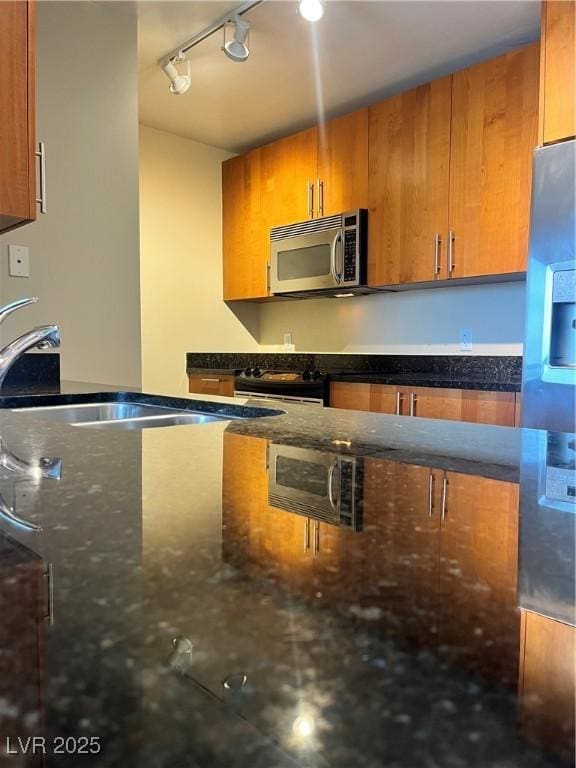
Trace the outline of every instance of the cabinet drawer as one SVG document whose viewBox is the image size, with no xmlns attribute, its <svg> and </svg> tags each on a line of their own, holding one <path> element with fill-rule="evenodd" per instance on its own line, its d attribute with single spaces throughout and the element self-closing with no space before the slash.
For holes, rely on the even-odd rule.
<svg viewBox="0 0 576 768">
<path fill-rule="evenodd" d="M 212 395 L 233 396 L 234 392 L 234 379 L 233 375 L 221 375 L 213 374 L 208 371 L 206 373 L 200 374 L 189 374 L 189 392 L 192 393 Z"/>
</svg>

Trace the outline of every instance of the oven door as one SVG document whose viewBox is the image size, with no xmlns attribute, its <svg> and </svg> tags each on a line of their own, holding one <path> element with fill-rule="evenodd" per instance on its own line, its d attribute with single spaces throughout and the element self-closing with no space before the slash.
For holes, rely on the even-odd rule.
<svg viewBox="0 0 576 768">
<path fill-rule="evenodd" d="M 338 458 L 336 454 L 327 453 L 271 443 L 269 447 L 269 472 L 268 499 L 270 506 L 338 524 L 339 520 L 337 497 L 338 493 L 336 486 L 337 480 Z"/>
<path fill-rule="evenodd" d="M 316 290 L 324 290 L 338 287 L 341 281 L 339 277 L 343 270 L 342 225 L 338 225 L 333 228 L 285 237 L 275 240 L 271 238 L 270 288 L 272 293 L 277 294 Z"/>
</svg>

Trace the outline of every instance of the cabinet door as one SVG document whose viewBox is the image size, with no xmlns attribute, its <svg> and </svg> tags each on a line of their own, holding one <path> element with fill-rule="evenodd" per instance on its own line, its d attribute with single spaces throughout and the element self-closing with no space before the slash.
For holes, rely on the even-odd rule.
<svg viewBox="0 0 576 768">
<path fill-rule="evenodd" d="M 207 371 L 203 374 L 188 374 L 189 384 L 189 392 L 192 393 L 213 395 L 226 396 L 233 396 L 234 392 L 234 377 L 230 375 L 215 375 Z"/>
<path fill-rule="evenodd" d="M 461 421 L 504 426 L 515 426 L 515 418 L 516 398 L 515 393 L 472 390 L 462 390 L 462 404 Z"/>
<path fill-rule="evenodd" d="M 525 271 L 528 239 L 532 156 L 537 139 L 539 73 L 539 45 L 533 44 L 453 74 L 452 116 L 450 172 L 449 228 L 453 234 L 451 268 L 448 264 L 448 276 L 454 278 Z"/>
<path fill-rule="evenodd" d="M 302 516 L 289 511 L 277 509 L 266 504 L 261 519 L 258 565 L 265 577 L 290 594 L 307 598 L 313 594 L 313 521 Z"/>
<path fill-rule="evenodd" d="M 368 284 L 374 286 L 429 281 L 447 276 L 443 256 L 444 243 L 438 246 L 436 269 L 436 235 L 444 238 L 448 228 L 448 200 L 450 145 L 451 75 L 381 102 L 370 108 L 369 151 L 369 245 Z"/>
<path fill-rule="evenodd" d="M 15 1 L 0 1 L 0 232 L 34 220 L 36 212 L 35 173 L 35 28 L 34 2 Z"/>
<path fill-rule="evenodd" d="M 527 738 L 548 750 L 556 752 L 568 760 L 573 759 L 575 744 L 575 674 L 576 628 L 537 614 L 522 612 L 522 658 L 520 678 L 521 714 L 521 730 Z"/>
<path fill-rule="evenodd" d="M 545 0 L 542 5 L 541 46 L 541 83 L 540 104 L 540 144 L 552 143 L 576 136 L 576 79 L 575 75 L 576 63 L 575 43 L 576 29 L 576 3 L 572 0 Z"/>
<path fill-rule="evenodd" d="M 517 603 L 518 529 L 518 486 L 511 483 L 448 472 L 445 476 L 446 483 L 444 511 L 440 540 L 440 584 L 439 649 L 448 658 L 482 677 L 515 688 L 518 678 L 520 619 Z"/>
<path fill-rule="evenodd" d="M 261 148 L 261 165 L 260 210 L 268 238 L 270 227 L 286 225 L 311 218 L 314 211 L 312 197 L 309 193 L 310 185 L 314 186 L 317 175 L 317 143 L 318 129 L 314 127 L 271 143 Z"/>
<path fill-rule="evenodd" d="M 269 232 L 262 218 L 261 203 L 260 151 L 256 150 L 245 155 L 232 158 L 222 164 L 222 192 L 223 292 L 224 300 L 265 298 L 268 293 Z"/>
<path fill-rule="evenodd" d="M 433 485 L 434 477 L 429 468 L 367 458 L 365 465 L 364 516 L 363 520 L 364 560 L 363 607 L 368 611 L 367 616 L 381 624 L 385 632 L 403 641 L 426 646 L 436 646 L 437 624 L 440 523 L 437 488 Z"/>
<path fill-rule="evenodd" d="M 347 528 L 317 521 L 312 521 L 313 576 L 315 602 L 327 605 L 348 615 L 351 607 L 358 605 L 361 598 L 363 532 L 351 530 Z"/>
<path fill-rule="evenodd" d="M 316 188 L 315 210 L 317 216 L 329 216 L 359 208 L 368 208 L 368 109 L 366 108 L 343 116 L 320 125 L 318 129 L 318 181 L 320 186 Z"/>
<path fill-rule="evenodd" d="M 330 406 L 334 408 L 339 408 L 353 410 L 370 411 L 371 395 L 371 391 L 370 384 L 361 383 L 333 382 L 330 385 Z"/>
<path fill-rule="evenodd" d="M 425 387 L 413 387 L 403 390 L 403 414 L 427 418 L 453 420 L 462 420 L 462 391 L 457 389 Z"/>
</svg>

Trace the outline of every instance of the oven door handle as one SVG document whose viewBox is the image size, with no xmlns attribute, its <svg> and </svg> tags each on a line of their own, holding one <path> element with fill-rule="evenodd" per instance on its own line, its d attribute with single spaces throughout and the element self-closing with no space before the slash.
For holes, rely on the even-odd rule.
<svg viewBox="0 0 576 768">
<path fill-rule="evenodd" d="M 334 478 L 336 470 L 338 466 L 338 458 L 336 458 L 329 467 L 327 484 L 328 488 L 328 496 L 329 502 L 334 511 L 337 511 L 338 498 L 334 494 Z"/>
<path fill-rule="evenodd" d="M 342 269 L 339 273 L 336 266 L 337 249 L 338 243 L 342 241 L 342 234 L 339 230 L 333 241 L 331 251 L 331 274 L 336 284 L 341 284 L 341 275 Z"/>
</svg>

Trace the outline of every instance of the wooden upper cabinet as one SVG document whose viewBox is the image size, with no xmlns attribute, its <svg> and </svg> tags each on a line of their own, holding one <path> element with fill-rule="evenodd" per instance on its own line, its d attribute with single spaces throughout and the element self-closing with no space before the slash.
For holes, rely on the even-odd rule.
<svg viewBox="0 0 576 768">
<path fill-rule="evenodd" d="M 319 125 L 318 130 L 318 177 L 315 192 L 314 207 L 316 216 L 330 216 L 358 208 L 368 208 L 368 130 L 369 110 L 365 108 Z"/>
<path fill-rule="evenodd" d="M 446 262 L 442 257 L 444 244 L 436 241 L 445 238 L 448 227 L 448 199 L 450 144 L 451 76 L 420 86 L 370 107 L 369 150 L 369 243 L 368 283 L 372 286 L 428 281 L 446 276 Z"/>
<path fill-rule="evenodd" d="M 313 189 L 317 174 L 317 141 L 318 129 L 314 127 L 271 143 L 261 148 L 261 172 L 260 183 L 262 222 L 268 240 L 270 227 L 281 226 L 312 218 L 313 210 L 312 203 Z"/>
<path fill-rule="evenodd" d="M 575 48 L 576 30 L 576 3 L 572 0 L 544 0 L 542 5 L 541 46 L 541 74 L 539 144 L 551 143 L 574 137 L 576 133 L 576 52 Z"/>
<path fill-rule="evenodd" d="M 34 220 L 36 215 L 35 152 L 35 25 L 34 2 L 14 1 L 0 1 L 0 233 Z"/>
<path fill-rule="evenodd" d="M 451 269 L 448 266 L 449 277 L 456 278 L 517 272 L 525 270 L 528 240 L 532 154 L 537 142 L 539 77 L 539 44 L 532 44 L 453 74 L 449 222 L 449 230 L 453 233 Z"/>
</svg>

